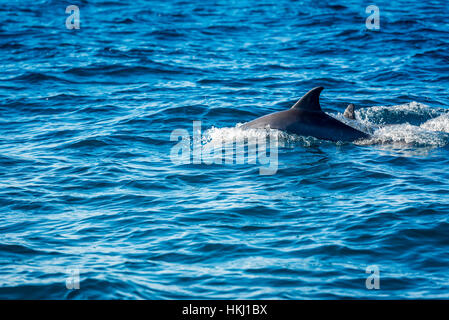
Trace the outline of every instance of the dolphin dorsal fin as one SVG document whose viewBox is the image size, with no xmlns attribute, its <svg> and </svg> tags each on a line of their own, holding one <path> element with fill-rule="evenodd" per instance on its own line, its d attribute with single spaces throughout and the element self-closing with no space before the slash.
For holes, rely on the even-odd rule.
<svg viewBox="0 0 449 320">
<path fill-rule="evenodd" d="M 292 108 L 313 111 L 322 111 L 320 106 L 319 99 L 319 98 L 321 91 L 325 88 L 321 87 L 317 87 L 315 88 L 314 88 L 308 92 L 292 106 Z"/>
<path fill-rule="evenodd" d="M 350 103 L 344 112 L 343 116 L 348 119 L 355 120 L 355 115 L 354 110 L 355 112 L 355 108 L 354 104 Z"/>
</svg>

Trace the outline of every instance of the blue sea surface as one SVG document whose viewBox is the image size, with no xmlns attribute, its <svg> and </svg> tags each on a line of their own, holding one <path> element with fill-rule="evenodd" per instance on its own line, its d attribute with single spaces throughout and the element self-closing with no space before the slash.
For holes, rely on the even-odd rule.
<svg viewBox="0 0 449 320">
<path fill-rule="evenodd" d="M 44 0 L 36 1 L 0 1 L 0 299 L 370 299 L 449 298 L 449 4 L 448 0 L 419 1 L 303 1 L 277 0 L 147 1 L 79 0 L 75 2 Z M 349 103 L 355 103 L 357 120 L 352 125 L 371 134 L 369 139 L 352 143 L 336 143 L 261 129 L 245 132 L 238 125 L 266 114 L 287 109 L 309 90 L 322 85 L 321 106 L 326 113 L 349 123 L 341 114 Z M 172 132 L 194 134 L 194 121 L 201 121 L 202 145 L 230 144 L 237 137 L 276 138 L 279 142 L 275 174 L 260 174 L 260 163 L 193 163 L 179 163 L 172 152 L 181 140 Z M 79 6 L 80 29 L 68 29 L 66 7 L 71 4 Z M 379 8 L 379 30 L 366 28 L 367 6 L 374 4 Z M 367 289 L 367 284 L 379 280 L 379 289 Z M 372 269 L 380 272 L 374 280 Z"/>
</svg>

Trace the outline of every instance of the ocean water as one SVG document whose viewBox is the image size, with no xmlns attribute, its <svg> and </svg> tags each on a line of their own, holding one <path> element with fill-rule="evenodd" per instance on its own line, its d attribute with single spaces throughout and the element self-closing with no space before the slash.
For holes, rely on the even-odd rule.
<svg viewBox="0 0 449 320">
<path fill-rule="evenodd" d="M 67 1 L 0 1 L 0 299 L 324 299 L 449 298 L 449 52 L 449 1 L 305 1 L 272 0 L 162 1 L 76 1 L 80 15 L 80 29 L 67 29 Z M 371 138 L 353 143 L 335 143 L 268 130 L 242 131 L 239 125 L 262 115 L 289 108 L 302 95 L 315 86 L 324 86 L 320 104 L 327 113 L 371 134 Z M 189 133 L 186 146 L 232 146 L 235 139 L 244 137 L 246 162 L 195 163 L 193 153 L 181 163 L 172 150 L 182 142 L 175 132 Z M 269 153 L 277 169 L 271 174 L 260 174 L 261 163 L 249 161 L 250 138 L 276 140 Z M 379 8 L 379 30 L 366 28 L 366 7 L 372 3 Z M 341 115 L 348 103 L 356 104 L 357 121 L 346 120 Z M 379 289 L 367 289 L 368 272 L 378 271 Z M 201 121 L 201 139 L 193 139 L 195 121 Z"/>
</svg>

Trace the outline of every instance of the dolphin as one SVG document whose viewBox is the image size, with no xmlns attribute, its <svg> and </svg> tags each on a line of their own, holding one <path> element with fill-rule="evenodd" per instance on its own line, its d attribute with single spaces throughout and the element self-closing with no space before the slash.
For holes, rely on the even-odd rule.
<svg viewBox="0 0 449 320">
<path fill-rule="evenodd" d="M 353 103 L 349 104 L 345 111 L 343 115 L 344 117 L 351 120 L 355 120 L 355 115 L 354 110 L 355 112 L 355 107 Z"/>
<path fill-rule="evenodd" d="M 335 119 L 322 111 L 319 101 L 319 96 L 324 87 L 316 87 L 308 92 L 291 107 L 290 109 L 269 114 L 243 124 L 240 128 L 245 129 L 268 128 L 281 130 L 290 133 L 303 136 L 311 136 L 322 140 L 352 142 L 357 140 L 369 138 L 369 135 Z M 354 106 L 349 105 L 347 109 L 348 111 L 346 115 L 349 119 L 354 117 Z"/>
</svg>

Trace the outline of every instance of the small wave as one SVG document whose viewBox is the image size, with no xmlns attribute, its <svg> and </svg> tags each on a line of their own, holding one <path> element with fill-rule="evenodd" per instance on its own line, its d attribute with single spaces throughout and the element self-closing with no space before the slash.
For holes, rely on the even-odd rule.
<svg viewBox="0 0 449 320">
<path fill-rule="evenodd" d="M 65 143 L 57 147 L 58 148 L 64 148 L 62 149 L 68 148 L 72 149 L 85 148 L 97 148 L 109 146 L 109 143 L 105 141 L 99 137 L 90 137 L 83 139 L 79 140 Z"/>
<path fill-rule="evenodd" d="M 157 30 L 153 31 L 148 35 L 151 36 L 156 36 L 156 38 L 166 39 L 169 38 L 179 38 L 184 36 L 184 33 L 179 32 L 178 30 L 172 29 L 165 29 L 163 30 Z"/>
<path fill-rule="evenodd" d="M 0 243 L 0 253 L 4 255 L 4 254 L 23 255 L 31 255 L 36 256 L 34 255 L 49 254 L 54 254 L 57 252 L 52 252 L 41 250 L 36 250 L 24 245 L 14 244 L 4 244 Z"/>
<path fill-rule="evenodd" d="M 136 21 L 130 18 L 125 18 L 127 19 L 118 19 L 114 20 L 114 23 L 119 24 L 132 24 L 136 22 Z"/>
<path fill-rule="evenodd" d="M 172 66 L 168 64 L 164 64 L 151 61 L 151 66 L 129 66 L 121 64 L 111 65 L 106 64 L 104 65 L 91 65 L 83 67 L 76 67 L 70 68 L 64 71 L 64 73 L 76 76 L 86 77 L 102 75 L 103 76 L 126 76 L 128 77 L 132 75 L 136 76 L 140 75 L 144 76 L 150 74 L 176 74 L 182 72 L 190 73 L 193 71 L 188 68 L 177 66 Z"/>
<path fill-rule="evenodd" d="M 49 81 L 64 82 L 68 82 L 70 81 L 55 76 L 37 72 L 26 72 L 26 73 L 7 79 L 0 79 L 3 81 L 22 81 L 31 83 L 35 83 L 43 81 Z"/>
<path fill-rule="evenodd" d="M 17 254 L 36 254 L 39 252 L 32 249 L 22 245 L 16 245 L 0 244 L 0 252 L 4 253 Z"/>
</svg>

